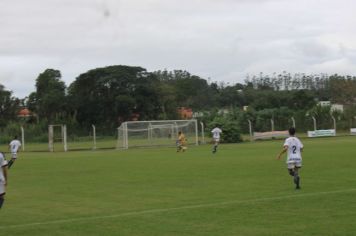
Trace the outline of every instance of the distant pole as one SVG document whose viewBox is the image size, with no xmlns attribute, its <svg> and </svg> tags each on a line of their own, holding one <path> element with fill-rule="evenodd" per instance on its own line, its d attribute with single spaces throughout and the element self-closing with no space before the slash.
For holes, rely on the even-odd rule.
<svg viewBox="0 0 356 236">
<path fill-rule="evenodd" d="M 150 121 L 148 127 L 147 133 L 148 131 L 148 139 L 151 143 L 152 139 L 152 125 Z"/>
<path fill-rule="evenodd" d="M 21 136 L 22 146 L 22 150 L 25 151 L 25 135 L 23 126 L 21 126 Z"/>
<path fill-rule="evenodd" d="M 66 153 L 68 149 L 67 144 L 67 130 L 66 125 L 62 125 L 63 142 L 64 144 L 64 150 Z"/>
<path fill-rule="evenodd" d="M 53 136 L 53 125 L 49 125 L 48 128 L 49 145 L 47 146 L 49 146 L 49 150 L 50 152 L 54 152 Z"/>
<path fill-rule="evenodd" d="M 194 120 L 195 127 L 196 145 L 197 147 L 199 144 L 199 135 L 198 128 L 198 124 L 197 120 Z"/>
<path fill-rule="evenodd" d="M 316 127 L 316 120 L 314 116 L 312 116 L 314 126 L 314 130 L 318 129 Z"/>
<path fill-rule="evenodd" d="M 92 124 L 93 136 L 93 150 L 96 150 L 96 130 L 95 125 Z"/>
<path fill-rule="evenodd" d="M 128 133 L 127 122 L 125 122 L 123 127 L 124 129 L 124 138 L 125 136 L 124 140 L 125 140 L 124 144 L 124 148 L 127 149 L 129 148 L 128 137 Z"/>
<path fill-rule="evenodd" d="M 294 117 L 291 117 L 292 123 L 293 123 L 293 127 L 296 128 L 295 120 Z"/>
<path fill-rule="evenodd" d="M 274 129 L 274 121 L 272 117 L 271 122 L 271 130 L 273 133 Z"/>
<path fill-rule="evenodd" d="M 247 122 L 248 120 L 249 126 L 250 140 L 251 142 L 253 140 L 252 129 L 252 123 L 248 118 Z"/>
<path fill-rule="evenodd" d="M 203 122 L 200 122 L 202 133 L 202 144 L 205 144 L 205 137 L 204 130 L 204 126 Z"/>
<path fill-rule="evenodd" d="M 333 115 L 331 115 L 332 121 L 333 119 L 333 124 L 335 132 L 336 132 L 336 120 Z"/>
</svg>

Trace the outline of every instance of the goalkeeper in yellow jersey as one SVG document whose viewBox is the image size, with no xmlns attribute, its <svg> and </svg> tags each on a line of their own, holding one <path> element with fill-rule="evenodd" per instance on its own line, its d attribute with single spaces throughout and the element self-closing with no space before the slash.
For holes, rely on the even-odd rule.
<svg viewBox="0 0 356 236">
<path fill-rule="evenodd" d="M 183 151 L 184 152 L 187 148 L 186 143 L 186 139 L 184 134 L 180 131 L 178 133 L 178 139 L 176 145 L 177 143 L 177 152 Z"/>
</svg>

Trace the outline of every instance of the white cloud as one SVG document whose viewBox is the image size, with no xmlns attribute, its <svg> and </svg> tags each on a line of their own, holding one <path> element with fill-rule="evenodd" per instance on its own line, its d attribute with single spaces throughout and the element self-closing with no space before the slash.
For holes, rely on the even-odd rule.
<svg viewBox="0 0 356 236">
<path fill-rule="evenodd" d="M 149 70 L 168 69 L 185 69 L 192 73 L 215 81 L 242 82 L 246 74 L 255 74 L 260 72 L 271 73 L 286 70 L 292 73 L 297 72 L 354 74 L 353 69 L 356 63 L 356 30 L 354 26 L 356 22 L 353 11 L 356 5 L 353 0 L 302 0 L 298 1 L 286 0 L 167 0 L 73 0 L 35 0 L 31 1 L 14 0 L 0 2 L 0 26 L 2 33 L 0 40 L 0 81 L 17 96 L 24 97 L 34 90 L 36 76 L 47 68 L 60 69 L 67 86 L 81 73 L 93 68 L 117 64 L 141 66 Z"/>
</svg>

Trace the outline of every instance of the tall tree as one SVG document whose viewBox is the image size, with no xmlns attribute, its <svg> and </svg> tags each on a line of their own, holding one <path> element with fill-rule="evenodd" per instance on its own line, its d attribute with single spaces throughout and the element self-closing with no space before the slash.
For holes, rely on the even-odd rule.
<svg viewBox="0 0 356 236">
<path fill-rule="evenodd" d="M 61 74 L 59 70 L 51 69 L 46 69 L 43 73 L 39 74 L 36 80 L 36 92 L 31 93 L 29 97 L 28 104 L 29 108 L 36 113 L 39 119 L 43 118 L 49 121 L 53 121 L 61 115 L 63 115 L 66 108 L 66 87 L 65 83 L 61 79 Z"/>
<path fill-rule="evenodd" d="M 208 109 L 217 104 L 215 99 L 216 91 L 212 89 L 209 85 L 206 80 L 194 75 L 191 75 L 189 72 L 181 70 L 175 70 L 171 72 L 164 71 L 160 71 L 154 72 L 161 82 L 166 85 L 161 87 L 163 89 L 171 87 L 172 88 L 171 93 L 174 92 L 175 96 L 176 106 L 180 106 L 189 107 L 195 109 Z M 170 96 L 174 94 L 170 93 Z M 174 107 L 175 110 L 178 107 Z"/>
<path fill-rule="evenodd" d="M 12 97 L 12 92 L 7 90 L 6 90 L 4 86 L 0 84 L 0 126 L 4 126 L 6 125 L 8 121 L 16 119 L 17 112 L 19 108 L 19 99 Z"/>
<path fill-rule="evenodd" d="M 78 122 L 84 125 L 97 124 L 102 124 L 110 128 L 117 127 L 121 121 L 130 119 L 133 113 L 138 113 L 141 119 L 154 119 L 158 117 L 160 109 L 158 92 L 156 86 L 157 80 L 155 76 L 148 72 L 143 68 L 120 65 L 101 68 L 93 69 L 81 75 L 69 86 L 69 95 L 71 103 L 76 107 L 76 118 Z"/>
</svg>

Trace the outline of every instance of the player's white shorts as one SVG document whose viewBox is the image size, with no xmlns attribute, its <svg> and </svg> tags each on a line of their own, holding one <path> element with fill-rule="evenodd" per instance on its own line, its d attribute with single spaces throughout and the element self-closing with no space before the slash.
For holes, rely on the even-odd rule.
<svg viewBox="0 0 356 236">
<path fill-rule="evenodd" d="M 16 159 L 17 157 L 17 153 L 13 153 L 11 154 L 12 158 L 12 159 Z"/>
<path fill-rule="evenodd" d="M 293 169 L 297 167 L 297 168 L 301 168 L 302 166 L 302 161 L 300 160 L 294 160 L 292 161 L 287 161 L 287 168 L 289 169 Z"/>
<path fill-rule="evenodd" d="M 5 192 L 5 186 L 4 182 L 0 182 L 0 195 L 4 194 Z"/>
<path fill-rule="evenodd" d="M 220 140 L 220 138 L 213 138 L 214 142 L 217 142 L 217 144 Z"/>
</svg>

